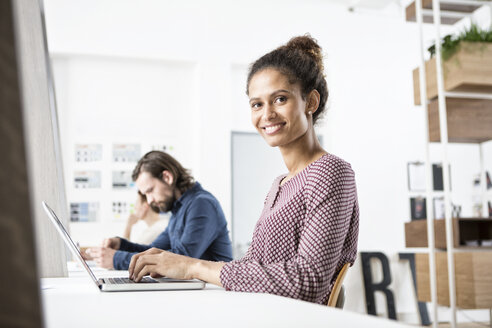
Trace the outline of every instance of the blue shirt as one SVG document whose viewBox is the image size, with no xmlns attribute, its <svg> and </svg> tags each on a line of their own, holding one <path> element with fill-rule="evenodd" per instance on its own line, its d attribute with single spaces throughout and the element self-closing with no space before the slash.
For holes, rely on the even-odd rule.
<svg viewBox="0 0 492 328">
<path fill-rule="evenodd" d="M 127 270 L 133 255 L 153 247 L 199 259 L 214 261 L 223 261 L 227 262 L 232 260 L 232 249 L 224 214 L 218 200 L 210 193 L 202 188 L 197 181 L 194 186 L 183 194 L 173 205 L 171 210 L 172 214 L 167 228 L 149 245 L 144 245 L 133 243 L 121 237 L 120 249 L 113 255 L 113 267 L 118 270 Z"/>
</svg>

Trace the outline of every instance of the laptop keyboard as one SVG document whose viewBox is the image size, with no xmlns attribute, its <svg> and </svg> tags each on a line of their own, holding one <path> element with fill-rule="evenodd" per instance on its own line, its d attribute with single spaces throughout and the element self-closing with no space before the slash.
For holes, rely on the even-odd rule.
<svg viewBox="0 0 492 328">
<path fill-rule="evenodd" d="M 132 280 L 128 278 L 104 278 L 105 282 L 112 284 L 132 284 L 137 283 Z M 158 281 L 153 279 L 149 277 L 143 277 L 139 283 L 158 283 Z"/>
</svg>

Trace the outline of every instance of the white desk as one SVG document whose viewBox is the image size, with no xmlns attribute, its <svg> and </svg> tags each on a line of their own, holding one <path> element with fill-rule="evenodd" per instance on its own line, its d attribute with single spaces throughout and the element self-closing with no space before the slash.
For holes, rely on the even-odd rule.
<svg viewBox="0 0 492 328">
<path fill-rule="evenodd" d="M 327 307 L 273 295 L 227 292 L 221 288 L 208 284 L 205 290 L 185 291 L 115 292 L 100 292 L 85 272 L 71 272 L 69 278 L 41 278 L 42 296 L 46 328 L 69 327 L 115 327 L 119 328 L 130 327 L 226 327 L 230 328 L 241 327 L 382 327 L 412 327 L 393 321 Z M 95 271 L 97 277 L 122 276 L 128 273 L 121 271 Z"/>
</svg>

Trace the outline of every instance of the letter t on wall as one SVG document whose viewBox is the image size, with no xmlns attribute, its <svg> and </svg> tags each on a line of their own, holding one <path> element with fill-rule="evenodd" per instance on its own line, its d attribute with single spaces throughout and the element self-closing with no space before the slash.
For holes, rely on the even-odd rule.
<svg viewBox="0 0 492 328">
<path fill-rule="evenodd" d="M 408 260 L 409 262 L 413 280 L 413 282 L 415 293 L 417 293 L 416 275 L 415 258 L 415 254 L 413 253 L 399 253 L 399 259 L 402 260 Z M 428 315 L 427 307 L 425 302 L 419 302 L 418 300 L 418 308 L 422 325 L 429 325 L 432 323 L 431 322 Z"/>
</svg>

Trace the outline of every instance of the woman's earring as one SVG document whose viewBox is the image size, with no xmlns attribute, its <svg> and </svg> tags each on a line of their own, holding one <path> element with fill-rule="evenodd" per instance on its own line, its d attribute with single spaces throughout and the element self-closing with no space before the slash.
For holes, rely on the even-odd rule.
<svg viewBox="0 0 492 328">
<path fill-rule="evenodd" d="M 312 115 L 312 111 L 308 111 L 308 115 Z"/>
</svg>

